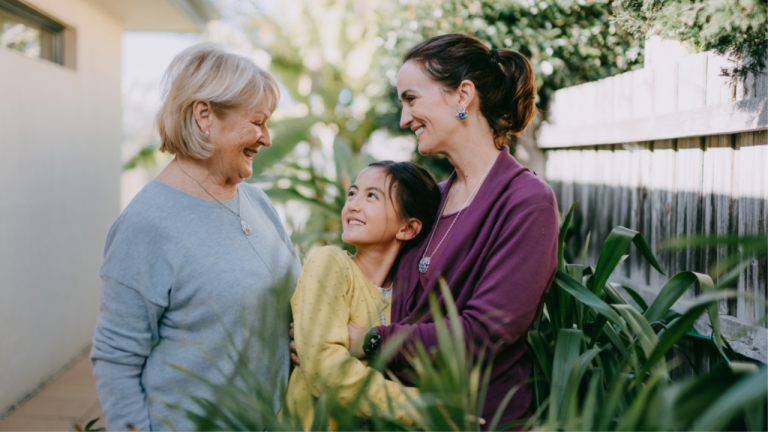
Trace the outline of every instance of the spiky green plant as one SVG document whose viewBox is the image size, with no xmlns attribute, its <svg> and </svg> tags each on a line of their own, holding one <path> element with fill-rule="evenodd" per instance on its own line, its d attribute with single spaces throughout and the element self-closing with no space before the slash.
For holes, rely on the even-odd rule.
<svg viewBox="0 0 768 432">
<path fill-rule="evenodd" d="M 534 375 L 528 384 L 534 387 L 533 417 L 499 425 L 500 414 L 486 420 L 488 430 L 501 430 L 520 425 L 537 430 L 722 430 L 727 429 L 764 430 L 766 423 L 766 404 L 768 397 L 768 369 L 763 365 L 736 361 L 720 332 L 717 300 L 737 297 L 736 291 L 725 289 L 725 281 L 715 284 L 708 275 L 685 271 L 674 275 L 649 305 L 628 287 L 631 303 L 608 281 L 615 267 L 626 258 L 625 252 L 631 243 L 658 271 L 662 270 L 641 234 L 619 226 L 608 236 L 595 267 L 567 263 L 561 252 L 554 284 L 546 295 L 544 311 L 526 336 L 534 358 Z M 410 355 L 412 378 L 422 397 L 409 403 L 412 425 L 396 421 L 392 410 L 373 409 L 370 419 L 358 418 L 358 405 L 367 403 L 364 383 L 355 401 L 340 403 L 332 387 L 322 394 L 310 429 L 325 430 L 333 417 L 340 430 L 480 430 L 479 417 L 490 376 L 490 363 L 479 361 L 467 347 L 456 308 L 445 281 L 441 281 L 442 304 L 430 299 L 440 346 L 436 352 L 428 352 L 420 345 Z M 280 416 L 272 410 L 277 397 L 285 407 L 285 384 L 278 381 L 262 383 L 252 369 L 255 361 L 246 354 L 247 341 L 270 337 L 259 332 L 257 324 L 239 341 L 227 341 L 241 353 L 230 357 L 234 372 L 220 380 L 196 376 L 211 389 L 211 398 L 194 398 L 198 410 L 185 413 L 199 430 L 294 430 L 302 428 L 297 414 L 285 409 Z M 709 314 L 715 344 L 725 360 L 711 371 L 700 371 L 699 375 L 675 380 L 669 375 L 683 360 L 674 356 L 678 342 L 692 331 L 693 323 L 705 313 Z M 697 282 L 703 292 L 681 312 L 671 310 L 676 301 Z M 390 343 L 372 367 L 385 371 L 386 362 L 399 347 Z M 560 246 L 562 251 L 574 208 L 566 216 L 560 231 Z M 275 352 L 288 349 L 273 342 Z M 505 401 L 517 390 L 512 387 Z"/>
</svg>

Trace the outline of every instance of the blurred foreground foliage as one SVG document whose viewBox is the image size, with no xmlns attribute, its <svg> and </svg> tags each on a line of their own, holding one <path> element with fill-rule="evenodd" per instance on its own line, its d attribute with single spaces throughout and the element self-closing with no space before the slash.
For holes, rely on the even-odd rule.
<svg viewBox="0 0 768 432">
<path fill-rule="evenodd" d="M 533 417 L 501 425 L 498 415 L 486 420 L 488 430 L 502 430 L 515 426 L 541 430 L 765 430 L 768 395 L 768 370 L 764 364 L 739 361 L 720 331 L 717 301 L 741 295 L 728 288 L 734 277 L 721 277 L 716 285 L 710 276 L 687 271 L 674 275 L 650 304 L 630 288 L 617 286 L 607 281 L 617 265 L 621 263 L 630 244 L 658 271 L 662 271 L 642 234 L 617 226 L 606 239 L 595 267 L 567 262 L 564 258 L 564 245 L 574 208 L 563 220 L 557 274 L 551 289 L 544 297 L 544 309 L 526 336 L 534 366 L 532 379 L 524 384 L 534 386 Z M 492 359 L 475 358 L 467 344 L 449 289 L 443 282 L 431 304 L 439 338 L 439 350 L 430 354 L 420 346 L 410 357 L 413 377 L 421 397 L 408 405 L 417 430 L 480 430 L 477 420 L 487 387 Z M 285 382 L 263 383 L 250 369 L 255 362 L 246 355 L 232 355 L 228 360 L 236 367 L 234 376 L 222 376 L 220 381 L 198 376 L 211 389 L 212 398 L 195 398 L 197 410 L 185 412 L 199 430 L 296 430 L 302 427 L 295 414 L 285 410 L 279 415 L 273 411 L 275 394 L 285 403 Z M 395 420 L 390 410 L 374 410 L 371 419 L 356 418 L 357 406 L 366 402 L 363 387 L 357 400 L 340 403 L 332 388 L 322 393 L 311 429 L 326 430 L 332 417 L 342 430 L 414 430 Z M 671 374 L 689 360 L 677 350 L 686 335 L 709 340 L 719 351 L 723 360 L 710 371 L 698 371 L 692 376 L 673 379 Z M 671 308 L 684 293 L 698 283 L 702 293 L 679 311 Z M 692 326 L 704 313 L 708 315 L 713 337 L 699 335 Z M 381 370 L 397 348 L 399 340 L 387 345 L 374 367 Z M 726 275 L 754 256 L 751 252 L 729 262 Z M 253 325 L 249 338 L 268 338 Z M 757 254 L 768 251 L 768 242 L 756 244 Z M 511 388 L 500 408 L 500 412 L 517 389 Z M 289 290 L 283 288 L 280 302 L 287 302 Z M 230 343 L 241 346 L 248 345 L 248 338 Z M 288 348 L 273 345 L 277 353 Z M 749 238 L 741 243 L 754 244 Z"/>
</svg>

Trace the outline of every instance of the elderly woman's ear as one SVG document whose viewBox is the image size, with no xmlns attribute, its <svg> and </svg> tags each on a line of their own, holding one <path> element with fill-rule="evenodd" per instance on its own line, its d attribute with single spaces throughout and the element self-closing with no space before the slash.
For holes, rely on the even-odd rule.
<svg viewBox="0 0 768 432">
<path fill-rule="evenodd" d="M 193 105 L 193 113 L 198 126 L 202 132 L 208 134 L 210 129 L 212 125 L 212 118 L 213 114 L 210 103 L 207 101 L 196 101 Z"/>
</svg>

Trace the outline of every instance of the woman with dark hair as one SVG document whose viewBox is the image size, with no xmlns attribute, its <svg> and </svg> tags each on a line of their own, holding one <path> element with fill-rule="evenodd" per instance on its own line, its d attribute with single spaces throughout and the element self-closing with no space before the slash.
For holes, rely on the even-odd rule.
<svg viewBox="0 0 768 432">
<path fill-rule="evenodd" d="M 494 360 L 482 417 L 491 419 L 507 392 L 516 386 L 520 386 L 501 416 L 502 423 L 530 415 L 532 392 L 526 381 L 531 377 L 531 360 L 524 339 L 539 310 L 542 297 L 554 278 L 557 261 L 559 218 L 554 194 L 548 185 L 516 161 L 509 151 L 510 139 L 525 130 L 535 116 L 536 85 L 531 65 L 522 54 L 506 49 L 489 49 L 479 39 L 459 34 L 449 34 L 428 39 L 412 48 L 404 57 L 397 81 L 397 90 L 402 103 L 401 127 L 410 128 L 417 136 L 419 153 L 426 155 L 445 155 L 456 169 L 449 179 L 439 185 L 442 195 L 439 214 L 431 231 L 421 243 L 404 252 L 398 262 L 393 289 L 392 325 L 366 328 L 350 323 L 350 352 L 363 357 L 377 338 L 384 344 L 401 331 L 407 335 L 406 343 L 389 365 L 404 382 L 408 382 L 406 352 L 418 340 L 428 351 L 439 343 L 427 300 L 432 292 L 439 295 L 438 278 L 443 275 L 450 287 L 468 343 L 475 353 Z"/>
</svg>

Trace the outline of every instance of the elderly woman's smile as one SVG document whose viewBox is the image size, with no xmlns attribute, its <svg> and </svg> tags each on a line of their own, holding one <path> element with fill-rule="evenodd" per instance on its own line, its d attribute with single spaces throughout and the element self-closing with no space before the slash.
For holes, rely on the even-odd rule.
<svg viewBox="0 0 768 432">
<path fill-rule="evenodd" d="M 235 182 L 248 178 L 252 175 L 252 165 L 254 156 L 262 146 L 267 147 L 272 146 L 270 133 L 267 127 L 267 122 L 270 116 L 270 110 L 262 105 L 252 108 L 243 108 L 237 109 L 225 115 L 221 118 L 215 114 L 210 116 L 210 126 L 207 138 L 216 146 L 209 162 L 214 165 L 220 176 L 230 179 Z M 206 128 L 205 121 L 201 127 Z"/>
</svg>

